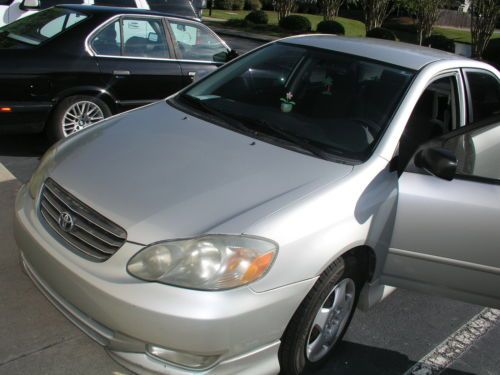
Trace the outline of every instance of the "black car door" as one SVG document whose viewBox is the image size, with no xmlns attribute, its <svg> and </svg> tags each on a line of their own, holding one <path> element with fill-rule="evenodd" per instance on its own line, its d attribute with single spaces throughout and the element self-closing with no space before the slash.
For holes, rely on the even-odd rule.
<svg viewBox="0 0 500 375">
<path fill-rule="evenodd" d="M 210 73 L 226 62 L 230 49 L 218 36 L 207 27 L 201 23 L 171 18 L 168 21 L 174 46 L 181 66 L 184 84 L 188 84 Z"/>
<path fill-rule="evenodd" d="M 109 92 L 114 95 L 121 109 L 127 109 L 164 98 L 183 87 L 182 73 L 179 62 L 175 59 L 171 42 L 166 33 L 166 25 L 163 17 L 130 15 L 116 18 L 97 31 L 90 40 L 90 47 L 94 53 L 98 62 L 102 76 L 103 83 Z"/>
</svg>

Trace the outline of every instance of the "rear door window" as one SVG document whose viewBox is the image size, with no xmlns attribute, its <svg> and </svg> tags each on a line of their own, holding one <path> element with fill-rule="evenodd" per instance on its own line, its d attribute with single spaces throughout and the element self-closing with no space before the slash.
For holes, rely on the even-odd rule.
<svg viewBox="0 0 500 375">
<path fill-rule="evenodd" d="M 466 74 L 469 91 L 470 101 L 469 107 L 470 113 L 470 121 L 475 123 L 476 122 L 490 119 L 500 115 L 500 84 L 499 80 L 489 73 L 478 71 L 467 71 Z"/>
</svg>

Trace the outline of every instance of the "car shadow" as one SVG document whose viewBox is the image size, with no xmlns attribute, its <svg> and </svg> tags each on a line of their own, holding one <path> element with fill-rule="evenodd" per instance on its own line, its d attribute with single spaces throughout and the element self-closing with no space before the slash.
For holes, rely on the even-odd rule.
<svg viewBox="0 0 500 375">
<path fill-rule="evenodd" d="M 339 344 L 334 355 L 319 369 L 313 372 L 309 372 L 308 375 L 401 375 L 414 366 L 416 362 L 410 359 L 405 355 L 396 351 L 378 348 L 351 342 L 344 341 Z M 446 375 L 472 375 L 474 374 L 451 369 L 447 369 Z"/>
<path fill-rule="evenodd" d="M 41 156 L 50 147 L 50 143 L 43 134 L 17 134 L 13 135 L 0 133 L 0 156 L 19 156 L 34 157 Z"/>
</svg>

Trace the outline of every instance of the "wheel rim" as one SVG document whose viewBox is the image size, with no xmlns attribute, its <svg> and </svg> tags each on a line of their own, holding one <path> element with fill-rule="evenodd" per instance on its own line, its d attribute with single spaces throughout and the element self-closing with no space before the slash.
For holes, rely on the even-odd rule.
<svg viewBox="0 0 500 375">
<path fill-rule="evenodd" d="M 67 109 L 63 116 L 62 127 L 63 133 L 66 138 L 69 135 L 79 131 L 104 119 L 104 114 L 101 108 L 96 103 L 89 101 L 80 101 L 75 103 Z"/>
<path fill-rule="evenodd" d="M 355 294 L 355 284 L 352 279 L 346 278 L 336 284 L 330 293 L 322 303 L 311 326 L 306 346 L 306 355 L 308 360 L 312 362 L 316 362 L 320 360 L 330 351 L 341 335 L 351 313 L 354 304 Z"/>
</svg>

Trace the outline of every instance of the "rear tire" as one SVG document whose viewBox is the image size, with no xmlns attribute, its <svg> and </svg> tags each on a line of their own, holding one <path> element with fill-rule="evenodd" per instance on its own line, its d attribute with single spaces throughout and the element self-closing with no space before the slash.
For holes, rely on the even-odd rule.
<svg viewBox="0 0 500 375">
<path fill-rule="evenodd" d="M 51 116 L 46 129 L 47 136 L 53 143 L 96 123 L 107 117 L 111 116 L 111 111 L 109 107 L 105 102 L 98 98 L 86 95 L 78 95 L 65 98 L 58 104 Z"/>
<path fill-rule="evenodd" d="M 324 271 L 295 313 L 288 325 L 282 337 L 282 341 L 279 352 L 279 358 L 281 369 L 281 375 L 300 375 L 321 366 L 338 345 L 345 333 L 354 313 L 362 286 L 365 280 L 362 269 L 354 256 L 346 256 L 338 259 Z"/>
</svg>

